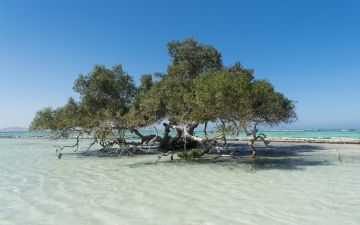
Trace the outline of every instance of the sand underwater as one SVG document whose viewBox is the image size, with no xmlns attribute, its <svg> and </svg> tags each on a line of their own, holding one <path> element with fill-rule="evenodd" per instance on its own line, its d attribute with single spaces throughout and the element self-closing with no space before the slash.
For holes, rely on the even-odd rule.
<svg viewBox="0 0 360 225">
<path fill-rule="evenodd" d="M 110 157 L 85 156 L 81 150 L 76 153 L 65 149 L 61 160 L 56 157 L 53 145 L 67 144 L 74 140 L 56 142 L 45 139 L 32 139 L 0 138 L 0 145 L 0 224 L 360 224 L 360 144 L 295 143 L 273 142 L 270 149 L 259 143 L 255 144 L 259 150 L 257 159 L 248 158 L 251 152 L 244 142 L 232 142 L 234 148 L 242 148 L 236 160 L 225 157 L 213 160 L 211 155 L 201 159 L 187 162 L 177 159 L 170 161 L 169 157 L 163 157 L 156 164 L 157 156 L 152 154 L 146 155 Z M 336 153 L 337 148 L 341 156 L 341 162 Z"/>
</svg>

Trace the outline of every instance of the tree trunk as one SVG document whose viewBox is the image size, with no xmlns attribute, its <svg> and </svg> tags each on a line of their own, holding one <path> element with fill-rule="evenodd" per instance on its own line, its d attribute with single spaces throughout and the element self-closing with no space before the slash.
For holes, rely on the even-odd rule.
<svg viewBox="0 0 360 225">
<path fill-rule="evenodd" d="M 204 134 L 207 139 L 207 126 L 208 122 L 205 122 L 204 129 Z"/>
<path fill-rule="evenodd" d="M 160 148 L 166 149 L 168 150 L 173 148 L 170 143 L 175 143 L 179 141 L 180 141 L 181 138 L 183 133 L 183 130 L 179 127 L 172 124 L 169 124 L 163 123 L 163 125 L 165 128 L 165 132 L 164 137 L 161 142 L 160 144 Z M 171 128 L 176 130 L 177 131 L 177 135 L 172 139 L 170 141 L 170 138 L 169 133 Z"/>
<path fill-rule="evenodd" d="M 145 136 L 141 134 L 138 130 L 139 129 L 137 129 L 132 126 L 129 129 L 131 133 L 135 133 L 141 140 L 141 146 L 145 141 L 145 143 L 149 143 L 148 142 L 156 137 L 156 135 L 147 135 Z M 160 137 L 159 138 L 160 140 Z"/>
<path fill-rule="evenodd" d="M 171 124 L 167 124 L 166 123 L 162 124 L 165 126 L 165 135 L 162 141 L 162 144 L 160 145 L 164 145 L 166 141 L 167 139 L 168 141 L 168 134 L 170 131 L 170 129 L 175 129 L 178 133 L 184 134 L 184 137 L 188 139 L 189 140 L 196 142 L 202 145 L 204 149 L 204 153 L 206 153 L 210 151 L 208 150 L 212 147 L 211 142 L 218 137 L 213 138 L 211 139 L 198 137 L 194 136 L 187 130 L 185 126 L 179 126 Z M 198 125 L 198 124 L 190 126 L 194 128 L 191 130 L 194 130 Z M 184 140 L 184 148 L 186 144 L 186 140 Z M 205 145 L 209 145 L 206 149 L 206 146 Z"/>
<path fill-rule="evenodd" d="M 252 158 L 256 158 L 257 153 L 255 147 L 253 145 L 255 141 L 253 140 L 251 140 L 250 144 L 250 148 L 251 148 L 253 153 L 251 157 Z"/>
<path fill-rule="evenodd" d="M 225 131 L 221 132 L 223 133 L 224 144 L 226 145 L 227 144 Z M 224 130 L 225 128 L 225 123 L 222 119 L 221 122 L 223 126 Z"/>
<path fill-rule="evenodd" d="M 258 135 L 256 135 L 258 131 L 256 127 L 257 127 L 257 124 L 255 124 L 252 133 L 248 133 L 248 132 L 244 126 L 244 131 L 246 132 L 247 136 L 248 136 L 252 135 L 253 137 L 250 141 L 250 148 L 251 148 L 253 153 L 251 157 L 252 158 L 256 158 L 257 153 L 253 143 L 259 139 L 261 139 L 263 141 L 266 146 L 271 147 L 269 144 L 270 142 L 266 140 L 265 141 L 266 135 L 262 133 L 261 133 Z"/>
<path fill-rule="evenodd" d="M 196 124 L 191 124 L 189 125 L 189 129 L 188 133 L 193 136 L 194 135 L 194 131 L 198 126 L 200 124 L 194 123 Z"/>
<path fill-rule="evenodd" d="M 166 124 L 166 129 L 170 129 L 171 128 L 177 130 L 179 132 L 183 132 L 186 138 L 190 138 L 189 139 L 197 142 L 202 143 L 207 140 L 204 138 L 196 137 L 190 134 L 188 130 L 187 131 L 186 127 L 179 126 L 171 124 Z"/>
<path fill-rule="evenodd" d="M 165 126 L 165 131 L 164 136 L 161 142 L 160 141 L 159 150 L 160 148 L 163 149 L 168 149 L 170 148 L 169 141 L 169 137 L 170 127 L 167 125 L 169 124 L 163 123 L 164 128 Z"/>
<path fill-rule="evenodd" d="M 178 142 L 181 138 L 183 134 L 183 131 L 181 130 L 175 130 L 177 131 L 177 135 L 172 139 L 172 142 Z"/>
</svg>

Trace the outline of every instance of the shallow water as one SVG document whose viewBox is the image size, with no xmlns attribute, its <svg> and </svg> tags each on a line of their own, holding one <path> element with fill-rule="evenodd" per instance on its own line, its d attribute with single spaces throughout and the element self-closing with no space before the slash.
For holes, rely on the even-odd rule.
<svg viewBox="0 0 360 225">
<path fill-rule="evenodd" d="M 358 175 L 360 168 L 360 145 L 292 144 L 274 143 L 274 148 L 270 149 L 259 146 L 258 159 L 244 158 L 250 154 L 250 150 L 244 147 L 238 159 L 221 158 L 215 159 L 208 158 L 186 162 L 178 160 L 171 161 L 165 156 L 156 163 L 157 155 L 147 155 L 111 157 L 84 156 L 81 151 L 74 153 L 70 150 L 64 150 L 63 156 L 60 160 L 56 157 L 53 145 L 70 144 L 64 140 L 59 143 L 41 139 L 21 139 L 1 138 L 0 143 L 0 224 L 360 224 L 360 182 Z M 342 161 L 337 161 L 336 148 L 341 152 Z"/>
<path fill-rule="evenodd" d="M 330 129 L 326 130 L 322 129 L 313 129 L 311 130 L 260 130 L 259 133 L 263 133 L 269 137 L 281 138 L 285 137 L 286 138 L 323 138 L 327 139 L 334 138 L 355 138 L 360 139 L 360 129 L 352 129 L 348 130 L 340 129 Z M 49 132 L 0 132 L 0 138 L 5 137 L 15 137 L 30 136 L 37 137 L 41 136 L 46 137 L 56 134 Z M 142 135 L 156 134 L 155 130 L 141 130 Z M 220 133 L 210 131 L 206 133 L 208 136 L 213 137 L 220 135 Z M 195 135 L 200 136 L 204 136 L 204 131 L 195 131 Z M 126 131 L 125 134 L 127 136 L 133 136 L 136 134 Z M 241 137 L 245 137 L 244 132 L 240 132 L 238 136 Z M 159 136 L 163 136 L 164 132 L 160 130 L 158 133 Z M 170 135 L 175 136 L 176 132 L 171 130 Z M 227 137 L 232 137 L 234 136 L 228 133 Z"/>
</svg>

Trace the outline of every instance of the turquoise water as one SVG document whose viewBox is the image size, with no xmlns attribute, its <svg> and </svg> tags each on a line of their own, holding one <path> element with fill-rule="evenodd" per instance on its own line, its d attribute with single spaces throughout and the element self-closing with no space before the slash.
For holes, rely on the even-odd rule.
<svg viewBox="0 0 360 225">
<path fill-rule="evenodd" d="M 323 130 L 267 130 L 259 131 L 259 133 L 263 133 L 270 137 L 276 137 L 283 138 L 281 137 L 290 138 L 334 138 L 338 137 L 343 138 L 360 138 L 360 129 L 352 130 Z M 19 136 L 31 136 L 38 137 L 42 136 L 46 137 L 52 135 L 51 133 L 47 132 L 0 132 L 0 137 Z M 144 130 L 140 132 L 145 135 L 150 134 L 155 134 L 155 132 L 153 131 Z M 196 131 L 195 134 L 197 136 L 204 136 L 204 133 L 201 131 Z M 214 136 L 219 135 L 219 133 L 213 132 L 208 132 L 208 136 Z M 128 136 L 133 136 L 135 135 L 129 132 L 124 133 Z M 161 136 L 163 135 L 164 131 L 160 131 L 157 133 Z M 244 138 L 245 134 L 244 133 L 240 133 L 239 136 Z M 176 135 L 176 132 L 171 132 L 171 135 Z M 230 133 L 229 136 L 233 136 Z"/>
<path fill-rule="evenodd" d="M 275 130 L 271 131 L 262 131 L 262 134 L 263 133 L 270 137 L 280 137 L 301 138 L 332 138 L 336 137 L 345 138 L 360 138 L 360 129 L 354 130 L 345 130 L 341 129 L 343 130 L 287 130 L 279 131 Z"/>
</svg>

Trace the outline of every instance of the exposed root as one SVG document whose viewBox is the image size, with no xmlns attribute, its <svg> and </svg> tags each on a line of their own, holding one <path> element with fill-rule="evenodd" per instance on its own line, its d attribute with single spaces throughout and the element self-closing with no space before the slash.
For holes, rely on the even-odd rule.
<svg viewBox="0 0 360 225">
<path fill-rule="evenodd" d="M 170 157 L 171 160 L 173 160 L 173 154 L 175 154 L 170 151 L 166 152 L 168 153 L 160 153 L 162 154 L 158 156 L 158 158 L 155 163 L 156 163 L 164 156 L 169 156 L 167 155 L 171 154 Z"/>
<path fill-rule="evenodd" d="M 340 153 L 338 149 L 338 147 L 336 151 L 338 159 L 339 161 L 343 161 L 341 159 Z"/>
<path fill-rule="evenodd" d="M 250 158 L 256 158 L 256 156 L 257 154 L 255 150 Z"/>
</svg>

